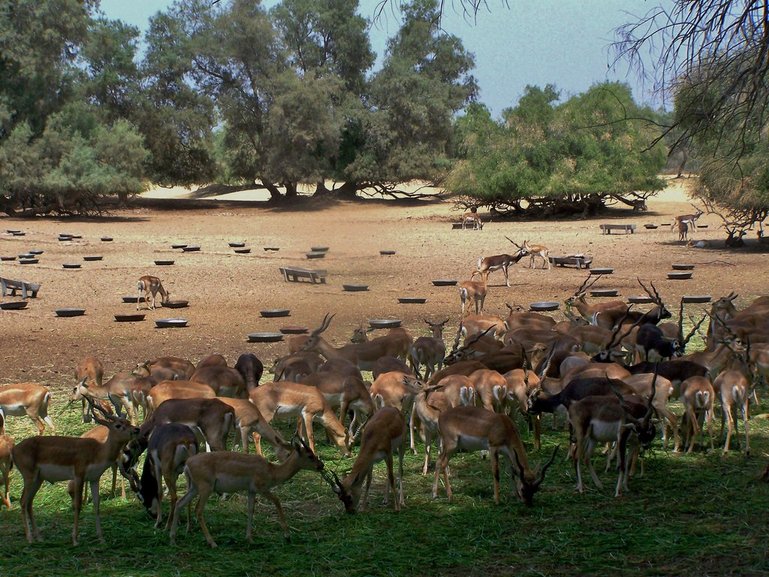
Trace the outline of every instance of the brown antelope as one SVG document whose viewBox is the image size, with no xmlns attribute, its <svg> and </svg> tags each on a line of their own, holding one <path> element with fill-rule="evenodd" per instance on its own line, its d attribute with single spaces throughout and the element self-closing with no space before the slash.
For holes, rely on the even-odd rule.
<svg viewBox="0 0 769 577">
<path fill-rule="evenodd" d="M 285 452 L 289 445 L 282 437 L 263 417 L 256 406 L 247 399 L 238 399 L 222 397 L 216 399 L 231 407 L 234 412 L 234 424 L 240 435 L 242 452 L 248 453 L 248 437 L 250 433 L 253 438 L 257 454 L 261 455 L 261 438 L 266 439 L 275 449 L 280 458 L 285 458 Z"/>
<path fill-rule="evenodd" d="M 94 400 L 110 401 L 115 408 L 117 414 L 121 415 L 124 408 L 132 425 L 137 425 L 136 398 L 134 394 L 134 382 L 143 378 L 124 371 L 116 374 L 102 386 L 96 385 L 88 385 L 85 376 L 74 388 L 69 402 L 71 403 L 82 400 L 87 396 Z M 84 415 L 84 422 L 87 415 L 87 411 Z"/>
<path fill-rule="evenodd" d="M 707 350 L 713 350 L 729 336 L 726 322 L 738 314 L 734 302 L 738 295 L 732 291 L 727 296 L 721 297 L 712 303 L 709 315 L 710 319 L 707 330 L 707 340 L 706 344 Z"/>
<path fill-rule="evenodd" d="M 297 382 L 302 378 L 317 371 L 325 362 L 322 356 L 317 353 L 304 351 L 290 354 L 276 359 L 270 371 L 273 375 L 275 381 L 289 380 L 287 381 Z"/>
<path fill-rule="evenodd" d="M 423 442 L 425 455 L 422 471 L 424 477 L 428 472 L 433 441 L 439 438 L 438 423 L 439 414 L 451 407 L 451 405 L 445 393 L 445 389 L 439 386 L 435 386 L 424 389 L 416 396 L 415 403 L 415 412 L 418 417 L 420 430 L 420 436 Z"/>
<path fill-rule="evenodd" d="M 159 381 L 164 380 L 175 380 L 173 379 L 188 380 L 196 370 L 195 364 L 186 359 L 173 356 L 164 356 L 149 360 L 138 364 L 133 372 L 138 375 L 147 377 L 151 376 Z"/>
<path fill-rule="evenodd" d="M 389 329 L 385 336 L 391 341 L 388 355 L 408 361 L 411 346 L 412 346 L 414 339 L 410 332 L 406 329 L 401 327 L 394 327 Z M 351 343 L 358 343 L 372 342 L 368 337 L 368 333 L 376 329 L 367 329 L 359 327 L 354 330 L 350 340 Z"/>
<path fill-rule="evenodd" d="M 689 227 L 694 224 L 687 221 L 678 221 L 673 225 L 676 226 L 677 224 L 678 236 L 678 240 L 681 242 L 687 242 L 688 238 Z"/>
<path fill-rule="evenodd" d="M 104 370 L 102 363 L 96 357 L 88 356 L 79 361 L 75 370 L 75 378 L 78 383 L 85 379 L 86 383 L 89 387 L 102 385 Z"/>
<path fill-rule="evenodd" d="M 530 268 L 535 268 L 535 259 L 538 257 L 543 260 L 543 268 L 551 269 L 551 264 L 549 258 L 549 250 L 546 246 L 537 244 L 531 245 L 528 240 L 525 240 L 523 244 L 523 249 L 530 257 Z"/>
<path fill-rule="evenodd" d="M 529 419 L 529 426 L 533 433 L 533 445 L 536 450 L 541 449 L 541 415 L 537 414 L 529 414 L 528 409 L 528 399 L 531 393 L 540 386 L 540 379 L 534 372 L 525 368 L 520 368 L 506 372 L 503 376 L 506 382 L 506 405 L 514 410 L 515 408 Z"/>
<path fill-rule="evenodd" d="M 360 450 L 350 472 L 342 481 L 343 489 L 351 494 L 354 510 L 365 511 L 373 473 L 373 465 L 380 460 L 385 460 L 388 474 L 388 486 L 385 492 L 385 505 L 389 504 L 389 495 L 392 490 L 394 509 L 398 512 L 405 504 L 402 479 L 403 475 L 404 439 L 405 422 L 400 411 L 392 407 L 384 407 L 376 412 L 366 424 L 361 437 Z M 398 464 L 397 495 L 393 464 L 393 456 L 396 452 L 398 456 Z"/>
<path fill-rule="evenodd" d="M 163 481 L 167 487 L 170 505 L 166 526 L 170 527 L 177 501 L 177 480 L 188 458 L 199 453 L 198 441 L 194 432 L 189 426 L 177 423 L 168 423 L 157 426 L 150 437 L 141 478 L 132 484 L 139 500 L 156 520 L 155 527 L 160 528 L 162 521 Z"/>
<path fill-rule="evenodd" d="M 218 398 L 171 398 L 161 404 L 140 427 L 141 438 L 146 440 L 157 426 L 169 423 L 178 423 L 186 425 L 199 432 L 206 445 L 207 450 L 214 451 L 222 451 L 226 449 L 226 443 L 231 429 L 235 421 L 235 410 L 224 401 Z M 126 459 L 132 466 L 139 455 L 132 452 L 130 458 Z"/>
<path fill-rule="evenodd" d="M 714 391 L 718 394 L 722 408 L 721 431 L 722 437 L 726 427 L 726 436 L 724 442 L 723 451 L 724 455 L 729 451 L 732 434 L 738 435 L 737 424 L 740 412 L 744 423 L 745 441 L 745 454 L 750 455 L 749 434 L 749 401 L 751 394 L 750 384 L 743 371 L 733 368 L 729 368 L 720 373 L 713 382 Z"/>
<path fill-rule="evenodd" d="M 478 315 L 469 314 L 460 321 L 459 329 L 455 338 L 454 349 L 458 346 L 459 341 L 462 337 L 466 340 L 474 337 L 482 333 L 486 333 L 489 336 L 495 339 L 500 339 L 507 329 L 504 321 L 500 316 L 484 314 Z M 488 330 L 493 327 L 491 331 Z"/>
<path fill-rule="evenodd" d="M 264 366 L 262 362 L 257 356 L 252 353 L 242 353 L 238 358 L 234 367 L 242 376 L 246 385 L 246 390 L 249 392 L 258 386 L 264 371 Z"/>
<path fill-rule="evenodd" d="M 246 540 L 252 542 L 253 513 L 256 493 L 260 494 L 275 505 L 279 521 L 286 539 L 290 539 L 290 533 L 279 498 L 272 493 L 271 489 L 288 481 L 301 470 L 309 470 L 322 471 L 324 464 L 307 445 L 300 441 L 293 441 L 293 450 L 285 461 L 277 465 L 271 463 L 258 455 L 254 455 L 231 452 L 201 453 L 188 458 L 184 470 L 189 488 L 187 493 L 178 502 L 174 512 L 170 529 L 170 543 L 175 544 L 179 512 L 198 495 L 198 500 L 195 510 L 199 524 L 208 544 L 213 548 L 217 547 L 207 528 L 204 516 L 205 506 L 211 493 L 248 492 Z"/>
<path fill-rule="evenodd" d="M 215 366 L 220 366 L 224 367 L 228 366 L 226 359 L 222 354 L 217 353 L 213 353 L 208 355 L 199 361 L 196 366 L 196 370 L 200 369 L 204 367 Z"/>
<path fill-rule="evenodd" d="M 354 413 L 348 428 L 348 435 L 350 439 L 355 436 L 356 424 L 359 429 L 374 411 L 374 403 L 358 369 L 352 364 L 353 369 L 352 373 L 341 370 L 322 370 L 307 376 L 300 380 L 301 384 L 315 386 L 321 393 L 331 409 L 339 409 L 339 420 L 343 425 L 350 410 Z"/>
<path fill-rule="evenodd" d="M 73 546 L 78 544 L 78 528 L 82 499 L 82 488 L 85 481 L 90 484 L 94 507 L 96 534 L 100 542 L 104 542 L 100 521 L 99 479 L 104 471 L 113 464 L 125 444 L 138 436 L 139 430 L 124 419 L 103 413 L 103 419 L 94 412 L 93 418 L 96 422 L 109 428 L 109 435 L 105 443 L 89 438 L 57 436 L 38 436 L 25 439 L 15 446 L 12 452 L 13 462 L 23 478 L 24 485 L 21 498 L 22 519 L 27 540 L 31 543 L 41 538 L 33 516 L 33 500 L 43 482 L 54 482 L 66 480 L 74 480 L 73 500 L 74 522 L 72 533 Z"/>
<path fill-rule="evenodd" d="M 414 431 L 416 426 L 415 418 L 414 399 L 423 387 L 423 383 L 410 374 L 400 371 L 392 371 L 378 376 L 372 384 L 369 390 L 372 400 L 377 408 L 388 407 L 393 407 L 408 417 L 409 439 L 410 448 L 415 454 L 415 435 Z"/>
<path fill-rule="evenodd" d="M 678 423 L 678 417 L 670 410 L 668 403 L 675 390 L 670 380 L 662 376 L 651 373 L 640 373 L 621 378 L 639 397 L 647 399 L 653 397 L 652 405 L 658 416 L 664 420 L 663 433 L 663 448 L 668 449 L 668 427 L 672 430 L 674 438 L 674 451 L 680 451 L 680 439 Z"/>
<path fill-rule="evenodd" d="M 196 369 L 189 379 L 190 382 L 206 384 L 212 388 L 217 396 L 225 396 L 237 398 L 247 398 L 246 384 L 241 373 L 234 368 L 216 365 L 218 366 L 206 366 Z"/>
<path fill-rule="evenodd" d="M 502 374 L 495 370 L 484 369 L 475 371 L 468 377 L 476 396 L 477 401 L 486 409 L 495 412 L 502 412 L 504 409 L 505 400 L 507 396 L 507 382 Z"/>
<path fill-rule="evenodd" d="M 476 316 L 483 312 L 484 302 L 487 295 L 487 280 L 488 274 L 483 274 L 480 281 L 467 280 L 459 283 L 459 292 L 461 304 L 461 315 L 464 319 L 467 303 L 473 301 Z"/>
<path fill-rule="evenodd" d="M 403 333 L 390 333 L 367 342 L 347 344 L 339 348 L 334 347 L 320 336 L 326 331 L 335 315 L 326 314 L 319 328 L 313 330 L 304 346 L 304 351 L 317 352 L 324 356 L 327 360 L 343 359 L 357 365 L 362 370 L 370 370 L 376 360 L 383 356 L 398 356 L 407 352 L 408 348 L 403 352 Z"/>
<path fill-rule="evenodd" d="M 419 378 L 429 379 L 432 374 L 443 368 L 443 361 L 446 351 L 443 339 L 443 330 L 445 325 L 449 320 L 447 317 L 444 321 L 436 323 L 423 319 L 426 324 L 431 328 L 432 336 L 428 337 L 423 336 L 416 339 L 411 346 L 409 356 L 415 374 Z M 420 368 L 423 364 L 425 367 L 424 377 L 420 373 Z"/>
<path fill-rule="evenodd" d="M 680 386 L 680 399 L 684 408 L 682 423 L 685 451 L 692 452 L 696 444 L 698 436 L 703 433 L 706 425 L 710 441 L 710 446 L 713 450 L 712 418 L 715 394 L 714 388 L 709 378 L 702 376 L 692 376 L 683 381 Z"/>
<path fill-rule="evenodd" d="M 458 450 L 471 451 L 488 450 L 491 461 L 495 503 L 499 504 L 499 454 L 504 454 L 511 462 L 511 471 L 515 481 L 515 486 L 518 497 L 528 506 L 533 505 L 533 496 L 538 491 L 548 467 L 552 464 L 557 452 L 557 446 L 550 459 L 538 473 L 530 469 L 526 452 L 515 425 L 507 415 L 496 413 L 477 407 L 454 407 L 441 412 L 437 422 L 442 442 L 441 452 L 436 465 L 432 493 L 433 498 L 437 498 L 439 480 L 442 472 L 448 500 L 452 498 L 448 467 L 449 460 Z"/>
<path fill-rule="evenodd" d="M 438 383 L 447 376 L 457 374 L 466 376 L 477 370 L 488 368 L 484 364 L 476 360 L 471 359 L 467 360 L 459 361 L 436 372 L 427 383 L 430 386 L 434 385 Z"/>
<path fill-rule="evenodd" d="M 201 383 L 194 383 L 190 381 L 178 380 L 166 380 L 159 383 L 148 392 L 147 397 L 147 405 L 150 413 L 154 412 L 165 402 L 170 399 L 214 398 L 216 395 L 215 391 L 208 385 Z"/>
<path fill-rule="evenodd" d="M 571 313 L 572 308 L 576 309 L 581 317 L 592 324 L 596 324 L 595 319 L 597 313 L 601 313 L 610 310 L 615 310 L 623 314 L 628 311 L 628 305 L 620 300 L 596 303 L 587 303 L 585 297 L 589 288 L 602 277 L 599 275 L 590 275 L 582 284 L 572 296 L 565 300 L 566 312 Z M 612 329 L 612 326 L 606 328 Z"/>
<path fill-rule="evenodd" d="M 693 231 L 697 229 L 696 222 L 704 213 L 701 209 L 693 205 L 691 205 L 695 210 L 696 212 L 692 214 L 687 214 L 675 216 L 672 224 L 671 225 L 671 230 L 677 227 L 680 233 L 681 229 L 681 225 L 685 225 L 685 229 L 687 232 L 690 227 Z M 686 240 L 684 238 L 678 240 Z"/>
<path fill-rule="evenodd" d="M 53 430 L 55 429 L 53 422 L 48 414 L 48 407 L 51 396 L 49 390 L 45 386 L 35 383 L 20 383 L 14 384 L 0 385 L 0 411 L 6 416 L 18 416 L 27 415 L 33 422 L 37 428 L 39 436 L 44 434 L 46 425 Z"/>
<path fill-rule="evenodd" d="M 656 433 L 651 417 L 653 412 L 652 399 L 647 403 L 632 395 L 624 395 L 617 394 L 589 396 L 573 401 L 568 408 L 569 419 L 576 442 L 576 449 L 573 455 L 577 478 L 577 490 L 581 493 L 585 492 L 582 479 L 581 466 L 584 461 L 587 465 L 594 483 L 599 489 L 603 487 L 593 467 L 591 457 L 596 444 L 605 442 L 616 442 L 618 446 L 618 478 L 614 497 L 619 497 L 623 489 L 627 491 L 628 462 L 626 458 L 626 447 L 631 433 L 637 435 L 641 444 L 647 447 L 653 440 Z"/>
<path fill-rule="evenodd" d="M 10 486 L 10 473 L 12 466 L 12 452 L 14 445 L 14 439 L 5 433 L 4 418 L 0 411 L 0 475 L 3 485 L 2 501 L 5 505 L 7 509 L 11 509 L 9 488 Z"/>
<path fill-rule="evenodd" d="M 156 300 L 158 292 L 161 296 L 161 304 L 169 301 L 169 294 L 164 288 L 159 278 L 155 276 L 145 275 L 139 278 L 137 285 L 138 292 L 137 305 L 137 310 L 139 310 L 139 304 L 142 297 L 150 310 L 156 309 Z M 150 296 L 153 302 L 150 305 Z"/>
<path fill-rule="evenodd" d="M 483 223 L 480 216 L 477 212 L 477 209 L 471 209 L 470 211 L 463 213 L 462 218 L 462 229 L 465 229 L 467 225 L 472 224 L 473 229 L 478 230 L 482 230 L 483 226 Z"/>
<path fill-rule="evenodd" d="M 110 429 L 102 425 L 98 425 L 81 434 L 81 438 L 91 438 L 103 443 L 108 441 Z M 113 499 L 116 495 L 117 477 L 119 465 L 121 459 L 119 455 L 118 458 L 111 464 L 112 476 L 111 490 L 110 494 Z M 72 498 L 75 485 L 73 479 L 68 482 L 68 493 Z M 126 497 L 124 481 L 121 475 L 121 496 L 124 500 Z M 83 499 L 87 502 L 87 486 L 83 485 L 84 494 Z M 82 402 L 86 403 L 85 398 Z"/>
<path fill-rule="evenodd" d="M 506 286 L 510 288 L 509 275 L 509 267 L 519 262 L 522 258 L 528 254 L 525 248 L 519 245 L 507 237 L 506 238 L 516 246 L 518 250 L 515 255 L 502 254 L 486 257 L 482 257 L 478 258 L 477 269 L 471 273 L 470 281 L 477 275 L 488 278 L 489 274 L 497 270 L 502 270 L 504 274 Z"/>
<path fill-rule="evenodd" d="M 313 419 L 318 418 L 332 439 L 344 456 L 348 456 L 350 452 L 347 446 L 347 436 L 344 426 L 337 418 L 319 390 L 314 387 L 286 381 L 266 383 L 250 392 L 250 399 L 256 406 L 265 419 L 269 423 L 276 417 L 300 417 L 300 429 L 311 450 L 315 448 L 313 426 Z"/>
</svg>

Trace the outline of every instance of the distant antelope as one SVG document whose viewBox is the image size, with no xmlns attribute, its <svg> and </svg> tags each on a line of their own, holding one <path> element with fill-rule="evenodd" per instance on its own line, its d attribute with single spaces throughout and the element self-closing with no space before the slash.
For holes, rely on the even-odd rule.
<svg viewBox="0 0 769 577">
<path fill-rule="evenodd" d="M 464 317 L 467 303 L 470 299 L 474 303 L 476 315 L 483 313 L 483 307 L 487 292 L 487 288 L 488 272 L 481 275 L 481 281 L 463 281 L 459 283 L 459 289 L 462 312 L 462 317 Z"/>
<path fill-rule="evenodd" d="M 523 248 L 530 256 L 530 268 L 534 268 L 536 256 L 542 258 L 543 262 L 543 268 L 551 269 L 549 257 L 549 250 L 546 246 L 537 244 L 531 245 L 528 240 L 524 240 Z"/>
<path fill-rule="evenodd" d="M 149 309 L 156 309 L 156 299 L 158 292 L 161 296 L 161 303 L 166 303 L 169 299 L 169 294 L 164 288 L 159 278 L 151 275 L 144 275 L 138 280 L 137 287 L 139 292 L 137 300 L 137 310 L 139 310 L 139 302 L 143 296 L 145 301 Z M 152 298 L 152 303 L 150 306 L 150 295 Z"/>
<path fill-rule="evenodd" d="M 478 230 L 482 230 L 483 226 L 483 223 L 480 216 L 477 212 L 477 208 L 473 208 L 469 211 L 464 213 L 462 217 L 462 228 L 465 229 L 468 224 L 472 223 L 473 229 Z"/>
</svg>

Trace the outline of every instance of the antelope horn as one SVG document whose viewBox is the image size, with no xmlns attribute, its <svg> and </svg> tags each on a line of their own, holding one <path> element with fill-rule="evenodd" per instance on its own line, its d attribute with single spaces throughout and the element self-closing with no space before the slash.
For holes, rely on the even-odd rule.
<svg viewBox="0 0 769 577">
<path fill-rule="evenodd" d="M 554 461 L 558 451 L 561 445 L 557 445 L 554 450 L 549 460 L 540 469 L 537 482 L 538 486 L 544 479 L 547 469 L 551 466 Z"/>
</svg>

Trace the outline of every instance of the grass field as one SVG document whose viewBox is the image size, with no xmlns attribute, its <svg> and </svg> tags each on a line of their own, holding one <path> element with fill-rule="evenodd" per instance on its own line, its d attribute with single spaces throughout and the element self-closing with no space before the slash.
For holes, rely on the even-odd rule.
<svg viewBox="0 0 769 577">
<path fill-rule="evenodd" d="M 350 516 L 316 473 L 302 472 L 278 490 L 292 531 L 291 543 L 285 543 L 271 503 L 257 502 L 254 544 L 245 542 L 245 496 L 234 495 L 224 500 L 212 499 L 206 510 L 209 527 L 220 548 L 209 550 L 195 522 L 189 534 L 181 526 L 177 546 L 170 547 L 166 531 L 157 530 L 135 497 L 102 499 L 102 515 L 106 545 L 95 543 L 92 504 L 84 507 L 81 523 L 81 546 L 71 547 L 72 510 L 64 483 L 43 486 L 35 501 L 35 511 L 45 542 L 29 546 L 24 538 L 18 502 L 22 486 L 17 474 L 12 481 L 13 510 L 0 512 L 0 575 L 159 576 L 190 575 L 274 575 L 362 577 L 369 575 L 767 575 L 769 485 L 759 480 L 769 449 L 769 427 L 765 405 L 755 409 L 751 425 L 752 457 L 735 450 L 723 457 L 720 450 L 684 455 L 664 451 L 658 445 L 646 456 L 644 476 L 630 478 L 630 493 L 618 499 L 612 496 L 616 472 L 602 473 L 602 458 L 594 457 L 606 489 L 591 488 L 583 495 L 576 494 L 573 468 L 564 459 L 567 434 L 547 429 L 542 451 L 532 455 L 534 464 L 548 455 L 558 443 L 562 448 L 531 508 L 526 508 L 511 495 L 509 478 L 503 478 L 503 501 L 494 506 L 489 462 L 477 454 L 460 455 L 451 461 L 455 499 L 449 504 L 443 492 L 436 501 L 430 498 L 431 475 L 421 477 L 421 456 L 407 456 L 405 483 L 407 506 L 399 514 L 381 505 L 385 465 L 378 465 L 368 512 Z M 353 462 L 339 457 L 338 452 L 324 443 L 319 450 L 327 466 L 342 474 Z M 61 433 L 77 434 L 83 430 L 74 411 L 53 413 Z M 102 478 L 102 496 L 109 491 L 108 474 Z M 18 419 L 11 421 L 15 430 L 28 426 Z"/>
</svg>

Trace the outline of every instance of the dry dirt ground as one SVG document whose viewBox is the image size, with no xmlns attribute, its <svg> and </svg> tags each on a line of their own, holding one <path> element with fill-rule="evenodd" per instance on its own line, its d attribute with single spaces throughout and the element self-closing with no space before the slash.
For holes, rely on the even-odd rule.
<svg viewBox="0 0 769 577">
<path fill-rule="evenodd" d="M 267 364 L 286 350 L 286 343 L 256 344 L 247 342 L 247 333 L 274 330 L 287 325 L 317 326 L 326 312 L 336 315 L 327 333 L 330 340 L 341 346 L 355 327 L 372 318 L 398 318 L 416 335 L 426 333 L 423 319 L 451 318 L 449 342 L 459 321 L 460 306 L 457 287 L 434 287 L 432 279 L 467 279 L 480 256 L 513 251 L 506 237 L 546 244 L 553 254 L 582 253 L 593 256 L 593 267 L 613 267 L 614 273 L 602 278 L 593 288 L 617 288 L 622 296 L 641 294 L 636 278 L 653 281 L 667 303 L 675 305 L 682 295 L 739 293 L 739 307 L 766 291 L 769 248 L 750 238 L 745 249 L 724 251 L 718 217 L 707 215 L 700 220 L 709 227 L 696 232 L 695 238 L 711 241 L 706 249 L 686 248 L 668 226 L 673 215 L 692 211 L 684 191 L 691 181 L 674 180 L 666 192 L 650 202 L 650 212 L 640 215 L 622 211 L 590 220 L 489 222 L 482 231 L 453 230 L 450 223 L 458 217 L 450 202 L 402 202 L 372 201 L 308 204 L 299 209 L 266 207 L 261 203 L 203 200 L 151 207 L 144 203 L 96 220 L 0 218 L 0 255 L 17 255 L 33 249 L 43 250 L 37 265 L 1 262 L 0 276 L 42 283 L 39 294 L 23 311 L 0 311 L 3 351 L 1 382 L 38 381 L 51 387 L 58 403 L 74 383 L 73 372 L 77 361 L 88 354 L 101 358 L 108 375 L 158 355 L 178 355 L 196 361 L 216 351 L 233 363 L 240 353 L 252 351 Z M 505 287 L 501 271 L 491 274 L 486 312 L 504 314 L 506 302 L 524 305 L 541 300 L 564 301 L 582 282 L 588 273 L 571 268 L 529 270 L 526 259 L 511 269 L 511 288 Z M 145 273 L 159 276 L 174 299 L 189 299 L 189 308 L 148 310 L 145 322 L 115 323 L 114 314 L 135 312 L 135 305 L 122 303 L 122 296 L 136 294 L 136 280 Z M 277 269 L 286 265 L 327 269 L 328 284 L 287 283 Z M 637 223 L 636 234 L 601 235 L 598 225 L 603 222 Z M 672 262 L 696 264 L 692 280 L 667 280 Z M 158 329 L 155 319 L 180 316 L 189 320 L 186 328 Z M 85 307 L 85 316 L 59 319 L 53 311 L 63 307 Z M 290 318 L 261 319 L 260 309 L 290 308 Z M 304 255 L 313 246 L 329 246 L 326 259 L 310 261 Z M 184 252 L 170 248 L 174 242 L 200 245 L 200 252 Z M 342 283 L 369 284 L 368 292 L 343 292 Z M 236 255 L 227 243 L 242 240 L 252 253 Z M 427 304 L 398 304 L 400 296 L 427 297 Z M 82 234 L 82 239 L 66 242 L 57 241 L 58 233 Z M 62 263 L 82 262 L 80 270 L 63 270 Z M 155 259 L 174 259 L 173 266 L 155 266 Z M 21 229 L 26 236 L 5 235 L 6 229 Z M 86 255 L 103 255 L 102 261 L 84 262 Z M 654 231 L 643 228 L 644 223 L 664 224 Z M 395 256 L 381 256 L 379 250 L 395 250 Z M 264 252 L 264 246 L 280 247 L 279 252 Z M 99 240 L 104 235 L 114 237 L 112 243 Z"/>
</svg>

